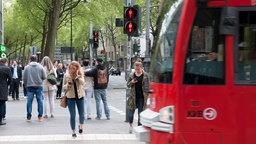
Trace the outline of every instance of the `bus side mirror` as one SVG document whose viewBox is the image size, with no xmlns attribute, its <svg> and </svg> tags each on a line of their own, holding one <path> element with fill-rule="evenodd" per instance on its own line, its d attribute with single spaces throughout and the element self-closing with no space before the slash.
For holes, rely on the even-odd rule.
<svg viewBox="0 0 256 144">
<path fill-rule="evenodd" d="M 220 25 L 220 34 L 227 35 L 235 35 L 236 25 L 237 27 L 238 21 L 238 12 L 236 8 L 235 8 L 226 7 L 222 9 Z"/>
</svg>

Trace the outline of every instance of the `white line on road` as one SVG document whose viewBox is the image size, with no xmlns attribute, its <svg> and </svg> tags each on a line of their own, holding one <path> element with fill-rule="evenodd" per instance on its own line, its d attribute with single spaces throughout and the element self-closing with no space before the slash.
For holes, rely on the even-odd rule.
<svg viewBox="0 0 256 144">
<path fill-rule="evenodd" d="M 0 136 L 0 142 L 10 142 L 27 141 L 53 141 L 70 140 L 92 140 L 96 141 L 103 140 L 136 140 L 136 138 L 134 134 L 84 134 L 82 135 L 78 135 L 77 138 L 72 138 L 71 135 L 25 135 L 7 136 Z"/>
<path fill-rule="evenodd" d="M 109 109 L 119 114 L 124 116 L 125 114 L 126 113 L 122 111 L 117 108 L 116 108 L 113 106 L 109 105 Z M 136 120 L 138 120 L 138 117 L 135 113 L 134 118 Z"/>
</svg>

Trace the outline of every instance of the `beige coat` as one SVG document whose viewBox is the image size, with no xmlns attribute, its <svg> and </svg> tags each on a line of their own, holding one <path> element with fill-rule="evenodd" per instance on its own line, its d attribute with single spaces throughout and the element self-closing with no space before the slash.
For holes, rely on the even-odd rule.
<svg viewBox="0 0 256 144">
<path fill-rule="evenodd" d="M 71 76 L 70 77 L 69 73 L 67 73 L 64 75 L 63 82 L 63 89 L 65 90 L 67 98 L 75 98 L 75 94 L 74 87 L 73 87 L 68 91 L 67 92 L 68 82 L 74 83 L 73 82 Z M 79 78 L 75 80 L 75 82 L 77 86 L 78 97 L 79 99 L 83 97 L 84 97 L 85 94 L 84 89 L 84 78 Z"/>
<path fill-rule="evenodd" d="M 48 82 L 47 77 L 43 82 L 43 92 L 51 91 L 56 90 L 56 85 L 53 85 Z M 48 71 L 46 67 L 44 67 L 45 73 L 46 71 L 46 76 L 51 73 L 54 73 L 57 78 L 57 75 L 54 69 L 53 69 L 49 71 Z"/>
</svg>

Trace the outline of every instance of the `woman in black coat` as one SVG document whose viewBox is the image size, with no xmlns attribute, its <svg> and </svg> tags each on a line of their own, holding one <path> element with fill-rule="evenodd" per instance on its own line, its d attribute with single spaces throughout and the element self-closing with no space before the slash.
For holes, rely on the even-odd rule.
<svg viewBox="0 0 256 144">
<path fill-rule="evenodd" d="M 10 84 L 12 80 L 11 72 L 10 68 L 6 66 L 7 62 L 7 59 L 5 58 L 1 58 L 0 61 L 0 82 L 1 80 L 0 87 L 0 125 L 4 125 L 6 124 L 1 121 L 3 120 L 5 113 L 5 104 L 8 99 L 8 84 Z"/>
</svg>

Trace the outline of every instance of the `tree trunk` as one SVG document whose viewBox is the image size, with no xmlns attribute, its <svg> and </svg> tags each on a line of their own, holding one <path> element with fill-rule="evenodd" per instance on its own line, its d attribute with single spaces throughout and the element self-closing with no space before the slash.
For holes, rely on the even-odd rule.
<svg viewBox="0 0 256 144">
<path fill-rule="evenodd" d="M 62 0 L 55 0 L 53 3 L 53 8 L 50 15 L 49 19 L 49 23 L 48 32 L 46 40 L 45 53 L 43 54 L 49 56 L 52 61 L 54 57 L 55 44 L 57 29 L 59 21 L 59 17 L 60 13 Z"/>
</svg>

